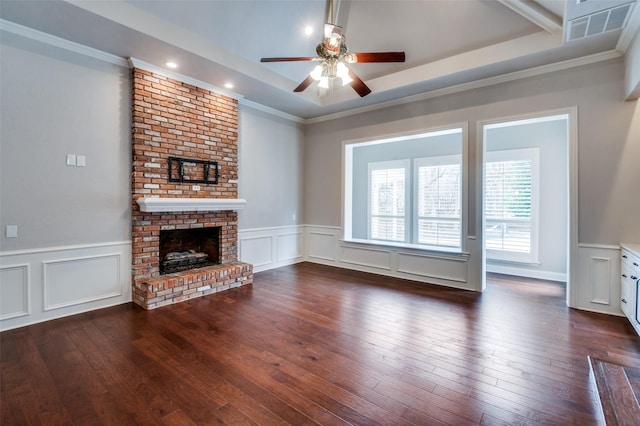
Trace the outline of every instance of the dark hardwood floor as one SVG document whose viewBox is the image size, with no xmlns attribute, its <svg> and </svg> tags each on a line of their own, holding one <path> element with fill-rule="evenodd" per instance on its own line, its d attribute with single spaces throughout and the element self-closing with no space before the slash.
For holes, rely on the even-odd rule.
<svg viewBox="0 0 640 426">
<path fill-rule="evenodd" d="M 255 274 L 255 284 L 153 311 L 144 311 L 132 305 L 124 305 L 0 333 L 2 425 L 42 424 L 187 425 L 219 424 L 300 425 L 318 424 L 399 425 L 545 425 L 599 424 L 601 417 L 596 389 L 590 378 L 588 356 L 640 368 L 640 339 L 624 318 L 567 309 L 563 284 L 490 275 L 486 292 L 479 294 L 305 263 Z"/>
</svg>

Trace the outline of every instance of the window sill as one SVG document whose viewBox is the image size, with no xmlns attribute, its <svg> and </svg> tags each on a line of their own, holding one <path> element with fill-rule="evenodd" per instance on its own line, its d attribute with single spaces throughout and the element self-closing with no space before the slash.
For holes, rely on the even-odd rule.
<svg viewBox="0 0 640 426">
<path fill-rule="evenodd" d="M 368 240 L 358 239 L 341 239 L 339 244 L 343 247 L 352 247 L 365 246 L 371 248 L 383 249 L 387 250 L 392 249 L 401 249 L 405 251 L 427 254 L 438 255 L 452 255 L 457 257 L 461 256 L 466 257 L 470 255 L 468 252 L 464 252 L 458 248 L 435 247 L 435 246 L 401 243 L 397 243 L 385 241 Z"/>
</svg>

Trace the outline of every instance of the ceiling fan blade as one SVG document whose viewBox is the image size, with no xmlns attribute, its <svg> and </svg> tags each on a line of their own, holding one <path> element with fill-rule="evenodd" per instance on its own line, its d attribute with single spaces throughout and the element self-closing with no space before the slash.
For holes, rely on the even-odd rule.
<svg viewBox="0 0 640 426">
<path fill-rule="evenodd" d="M 350 63 L 361 63 L 384 62 L 405 62 L 405 52 L 370 52 L 368 53 L 349 53 L 345 55 L 345 60 Z"/>
<path fill-rule="evenodd" d="M 354 80 L 350 83 L 353 88 L 360 96 L 361 97 L 363 97 L 371 93 L 371 89 L 350 69 L 349 70 L 349 76 Z"/>
<path fill-rule="evenodd" d="M 313 61 L 319 59 L 315 57 L 272 57 L 270 58 L 262 58 L 261 57 L 260 62 L 283 62 L 304 61 Z"/>
<path fill-rule="evenodd" d="M 295 91 L 293 92 L 301 92 L 303 91 L 313 83 L 314 79 L 310 76 L 309 76 L 293 90 Z"/>
</svg>

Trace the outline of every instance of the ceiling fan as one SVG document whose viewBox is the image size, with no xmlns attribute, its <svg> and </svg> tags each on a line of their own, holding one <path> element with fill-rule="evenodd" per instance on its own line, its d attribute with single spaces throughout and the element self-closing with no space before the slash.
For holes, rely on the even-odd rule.
<svg viewBox="0 0 640 426">
<path fill-rule="evenodd" d="M 335 24 L 333 0 L 329 0 L 328 10 L 329 22 L 324 25 L 324 40 L 316 46 L 316 57 L 279 57 L 261 58 L 260 62 L 282 62 L 305 61 L 316 61 L 320 62 L 311 72 L 309 76 L 295 88 L 293 92 L 302 92 L 311 85 L 314 81 L 318 81 L 318 87 L 328 89 L 330 84 L 337 78 L 341 78 L 343 86 L 349 84 L 362 97 L 371 93 L 371 89 L 349 68 L 347 64 L 363 63 L 405 62 L 405 52 L 385 52 L 349 53 L 346 44 L 343 28 Z"/>
</svg>

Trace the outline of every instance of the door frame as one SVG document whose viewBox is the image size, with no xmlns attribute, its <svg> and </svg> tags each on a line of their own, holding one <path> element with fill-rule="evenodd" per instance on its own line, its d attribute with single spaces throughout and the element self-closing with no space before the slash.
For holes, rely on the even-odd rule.
<svg viewBox="0 0 640 426">
<path fill-rule="evenodd" d="M 486 253 L 484 241 L 484 161 L 486 149 L 486 144 L 484 140 L 484 126 L 514 121 L 539 118 L 557 115 L 568 115 L 567 130 L 568 215 L 567 220 L 567 271 L 566 304 L 570 307 L 577 307 L 578 295 L 577 271 L 578 263 L 578 114 L 578 108 L 574 106 L 560 109 L 547 110 L 512 116 L 506 116 L 488 120 L 477 121 L 476 132 L 476 170 L 475 177 L 476 181 L 475 218 L 476 242 L 480 258 L 477 264 L 477 273 L 481 276 L 476 285 L 476 291 L 484 291 L 486 287 Z"/>
</svg>

